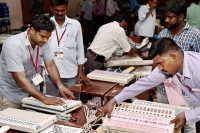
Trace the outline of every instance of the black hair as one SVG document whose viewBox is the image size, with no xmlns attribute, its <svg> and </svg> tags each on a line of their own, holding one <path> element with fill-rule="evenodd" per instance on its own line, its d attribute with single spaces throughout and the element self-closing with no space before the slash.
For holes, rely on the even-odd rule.
<svg viewBox="0 0 200 133">
<path fill-rule="evenodd" d="M 177 15 L 181 15 L 183 13 L 184 14 L 184 18 L 186 18 L 187 8 L 187 2 L 186 4 L 185 0 L 169 0 L 162 8 L 162 10 L 164 13 L 169 12 L 173 13 Z"/>
<path fill-rule="evenodd" d="M 131 21 L 131 17 L 129 13 L 126 11 L 118 11 L 120 12 L 116 12 L 114 16 L 114 19 L 113 20 L 118 22 L 119 23 L 123 20 L 127 21 L 125 22 L 130 22 Z"/>
<path fill-rule="evenodd" d="M 152 59 L 158 55 L 161 56 L 164 54 L 165 54 L 170 51 L 182 51 L 182 49 L 174 42 L 176 41 L 174 41 L 170 38 L 161 38 L 159 39 L 154 42 L 153 43 L 149 51 L 149 56 L 148 54 L 149 59 Z"/>
<path fill-rule="evenodd" d="M 162 12 L 160 8 L 156 8 L 156 13 L 161 13 Z"/>
<path fill-rule="evenodd" d="M 51 19 L 47 16 L 42 14 L 37 16 L 32 20 L 31 24 L 30 22 L 30 27 L 33 27 L 36 31 L 45 30 L 49 32 L 52 32 L 54 29 L 54 22 L 50 20 Z"/>
<path fill-rule="evenodd" d="M 50 0 L 51 7 L 56 6 L 63 5 L 64 4 L 68 5 L 68 0 Z"/>
</svg>

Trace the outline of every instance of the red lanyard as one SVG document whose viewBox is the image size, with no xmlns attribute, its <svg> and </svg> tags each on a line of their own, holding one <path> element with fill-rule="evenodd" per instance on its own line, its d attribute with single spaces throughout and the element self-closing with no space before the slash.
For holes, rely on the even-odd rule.
<svg viewBox="0 0 200 133">
<path fill-rule="evenodd" d="M 191 88 L 185 84 L 182 83 L 180 76 L 176 74 L 176 75 L 178 79 L 181 83 L 182 85 L 188 88 L 190 92 L 193 92 Z"/>
<path fill-rule="evenodd" d="M 36 62 L 35 64 L 32 56 L 32 55 L 30 51 L 30 47 L 28 47 L 30 56 L 32 63 L 33 66 L 37 74 L 38 65 L 38 61 L 39 53 L 39 47 L 38 45 L 37 51 L 36 55 L 37 53 L 36 58 Z M 27 37 L 27 36 L 29 32 L 29 30 L 26 35 L 26 39 Z"/>
<path fill-rule="evenodd" d="M 36 60 L 35 64 L 32 56 L 32 55 L 30 51 L 30 47 L 29 49 L 29 52 L 32 63 L 33 66 L 37 74 L 38 65 L 38 61 L 39 53 L 39 47 L 37 48 L 37 53 L 35 54 L 37 54 L 36 56 Z"/>
<path fill-rule="evenodd" d="M 60 38 L 61 39 L 59 39 L 57 31 L 57 29 L 55 27 L 57 38 L 58 46 L 59 48 L 60 42 L 61 40 L 66 31 L 66 27 L 65 29 Z"/>
</svg>

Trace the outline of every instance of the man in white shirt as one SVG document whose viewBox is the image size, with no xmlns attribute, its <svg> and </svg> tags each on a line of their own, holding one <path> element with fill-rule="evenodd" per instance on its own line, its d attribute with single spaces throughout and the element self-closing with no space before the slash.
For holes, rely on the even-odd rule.
<svg viewBox="0 0 200 133">
<path fill-rule="evenodd" d="M 138 12 L 138 19 L 139 19 L 136 24 L 135 27 L 135 34 L 139 36 L 140 36 L 140 40 L 142 41 L 143 39 L 147 37 L 151 37 L 152 38 L 154 34 L 156 23 L 156 11 L 155 9 L 158 3 L 158 0 L 148 0 L 148 1 L 147 5 L 145 5 L 141 6 Z"/>
<path fill-rule="evenodd" d="M 135 55 L 133 51 L 133 50 L 136 52 L 138 51 L 136 49 L 131 49 L 126 37 L 125 30 L 123 29 L 126 29 L 130 20 L 131 19 L 129 14 L 127 12 L 123 12 L 119 11 L 121 12 L 117 12 L 114 17 L 114 21 L 110 23 L 104 25 L 100 27 L 93 41 L 88 49 L 88 51 L 86 55 L 87 59 L 87 61 L 84 66 L 84 70 L 85 74 L 87 74 L 92 71 L 96 69 L 103 69 L 104 60 L 108 60 L 112 55 L 119 45 L 122 47 L 124 53 L 128 53 L 130 55 Z"/>
<path fill-rule="evenodd" d="M 51 37 L 48 42 L 50 45 L 51 50 L 51 54 L 53 55 L 55 63 L 58 69 L 61 79 L 65 84 L 66 82 L 66 86 L 69 87 L 73 85 L 82 80 L 84 80 L 86 84 L 90 84 L 90 80 L 83 74 L 83 65 L 86 61 L 86 59 L 84 56 L 84 50 L 83 46 L 82 33 L 80 23 L 76 20 L 71 19 L 66 16 L 67 7 L 68 1 L 64 0 L 51 0 L 51 9 L 54 15 L 51 19 L 55 24 L 55 28 L 52 33 Z M 48 75 L 46 75 L 46 93 L 49 95 L 60 96 L 60 94 L 57 90 L 57 86 L 52 82 Z"/>
<path fill-rule="evenodd" d="M 119 10 L 116 0 L 107 0 L 106 7 L 106 15 L 108 18 L 107 17 L 108 20 L 106 21 L 111 22 L 113 21 L 113 15 L 117 12 L 115 11 L 119 11 Z"/>
</svg>

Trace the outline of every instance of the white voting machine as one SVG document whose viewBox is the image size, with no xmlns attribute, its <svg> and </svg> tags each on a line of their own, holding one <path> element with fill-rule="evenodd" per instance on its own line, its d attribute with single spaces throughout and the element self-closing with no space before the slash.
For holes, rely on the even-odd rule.
<svg viewBox="0 0 200 133">
<path fill-rule="evenodd" d="M 142 58 L 138 57 L 122 56 L 123 57 L 118 57 L 110 59 L 107 63 L 104 63 L 104 66 L 107 67 L 122 66 L 140 66 L 147 65 L 151 65 L 153 64 L 153 60 L 143 60 Z"/>
<path fill-rule="evenodd" d="M 32 97 L 26 97 L 28 98 L 23 98 L 22 101 L 22 106 L 25 107 L 34 109 L 43 111 L 51 113 L 60 114 L 64 113 L 68 113 L 78 108 L 82 105 L 81 102 L 82 101 L 74 100 L 67 100 L 69 99 L 65 100 L 66 99 L 61 98 L 65 103 L 65 104 L 57 106 L 53 105 L 47 105 L 40 101 Z"/>
<path fill-rule="evenodd" d="M 146 77 L 150 72 L 151 74 L 152 68 L 152 66 L 144 66 L 142 67 L 141 67 L 135 70 L 133 73 L 135 75 L 136 79 L 137 80 L 141 78 Z"/>
<path fill-rule="evenodd" d="M 92 73 L 87 74 L 87 77 L 90 79 L 104 81 L 118 83 L 123 84 L 127 84 L 134 78 L 134 74 L 120 73 L 107 71 L 99 70 L 95 70 L 91 72 Z"/>
<path fill-rule="evenodd" d="M 169 124 L 169 123 L 177 114 L 178 113 L 185 110 L 189 110 L 191 108 L 186 107 L 171 105 L 152 102 L 145 101 L 141 100 L 136 100 L 132 103 L 123 103 L 119 106 L 114 108 L 111 114 L 111 118 L 104 118 L 103 124 L 102 125 L 104 130 L 110 133 L 162 133 L 173 133 L 174 131 L 174 124 Z"/>
<path fill-rule="evenodd" d="M 44 129 L 52 124 L 57 120 L 55 115 L 44 114 L 42 113 L 34 112 L 23 110 L 11 108 L 8 108 L 0 112 L 0 126 L 8 126 L 12 129 L 21 131 L 26 132 L 36 133 Z"/>
</svg>

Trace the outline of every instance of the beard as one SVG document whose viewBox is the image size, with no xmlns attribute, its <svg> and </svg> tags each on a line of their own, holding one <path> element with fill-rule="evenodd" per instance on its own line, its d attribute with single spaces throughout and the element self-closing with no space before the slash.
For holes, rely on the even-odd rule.
<svg viewBox="0 0 200 133">
<path fill-rule="evenodd" d="M 176 23 L 172 25 L 170 23 L 166 23 L 166 27 L 171 30 L 176 29 L 179 25 L 179 23 Z"/>
</svg>

